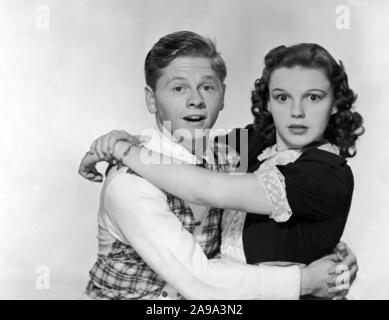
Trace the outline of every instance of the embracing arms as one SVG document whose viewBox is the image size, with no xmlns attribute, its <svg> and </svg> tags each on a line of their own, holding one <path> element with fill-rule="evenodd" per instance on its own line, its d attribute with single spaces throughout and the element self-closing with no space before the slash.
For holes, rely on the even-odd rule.
<svg viewBox="0 0 389 320">
<path fill-rule="evenodd" d="M 203 251 L 192 235 L 182 227 L 181 223 L 168 207 L 165 195 L 157 188 L 142 178 L 132 174 L 120 173 L 110 181 L 103 196 L 104 206 L 114 225 L 122 236 L 124 242 L 132 246 L 150 267 L 187 298 L 192 299 L 297 299 L 299 295 L 312 294 L 322 297 L 332 297 L 340 292 L 331 292 L 335 282 L 336 255 L 332 255 L 319 260 L 306 267 L 292 266 L 285 267 L 275 266 L 259 266 L 236 263 L 220 259 L 207 259 Z"/>
<path fill-rule="evenodd" d="M 272 207 L 263 185 L 255 174 L 249 174 L 237 175 L 212 171 L 187 164 L 176 164 L 175 160 L 166 156 L 162 156 L 151 151 L 133 145 L 130 150 L 124 158 L 123 155 L 131 144 L 124 141 L 118 141 L 112 149 L 112 153 L 106 156 L 100 153 L 87 153 L 80 168 L 80 174 L 87 178 L 96 181 L 101 181 L 101 176 L 96 171 L 93 165 L 89 166 L 90 163 L 94 163 L 103 159 L 121 161 L 123 165 L 127 166 L 155 185 L 185 200 L 202 205 L 208 205 L 213 207 L 234 209 L 256 213 L 270 215 L 272 211 Z M 110 144 L 100 147 L 106 150 Z M 96 148 L 96 144 L 92 147 Z"/>
</svg>

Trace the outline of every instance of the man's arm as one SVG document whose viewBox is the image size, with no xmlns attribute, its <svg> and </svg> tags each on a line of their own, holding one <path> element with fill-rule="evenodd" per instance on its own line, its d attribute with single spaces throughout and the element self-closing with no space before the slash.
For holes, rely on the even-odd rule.
<svg viewBox="0 0 389 320">
<path fill-rule="evenodd" d="M 336 265 L 332 264 L 332 269 L 329 273 L 331 277 L 327 279 L 327 285 L 323 283 L 323 278 L 328 270 L 322 268 L 328 268 L 329 261 L 320 261 L 316 261 L 307 267 L 303 268 L 301 271 L 302 286 L 301 287 L 301 295 L 308 294 L 313 294 L 320 297 L 328 297 L 328 287 L 330 287 L 331 295 L 339 294 L 334 288 L 337 278 L 335 270 Z M 88 153 L 85 156 L 80 166 L 79 173 L 86 178 L 95 181 L 102 182 L 102 176 L 96 171 L 95 166 L 97 162 L 101 161 L 101 158 L 94 152 Z M 108 149 L 107 159 L 110 158 L 109 154 L 111 154 L 114 146 L 117 141 L 117 137 L 113 134 L 110 133 L 97 140 L 106 140 L 105 148 L 101 149 L 100 152 Z M 347 264 L 351 272 L 351 282 L 354 279 L 357 271 L 357 265 L 355 255 L 349 254 L 342 264 L 347 262 Z M 337 260 L 333 258 L 333 262 Z M 166 205 L 166 199 L 164 201 Z M 275 288 L 278 286 L 272 286 Z"/>
<path fill-rule="evenodd" d="M 142 178 L 128 174 L 119 174 L 108 184 L 104 198 L 104 204 L 107 211 L 126 243 L 131 245 L 150 267 L 188 299 L 297 299 L 300 294 L 301 277 L 299 266 L 283 267 L 257 266 L 236 263 L 219 259 L 208 260 L 203 251 L 192 235 L 184 229 L 177 217 L 170 211 L 164 193 Z"/>
</svg>

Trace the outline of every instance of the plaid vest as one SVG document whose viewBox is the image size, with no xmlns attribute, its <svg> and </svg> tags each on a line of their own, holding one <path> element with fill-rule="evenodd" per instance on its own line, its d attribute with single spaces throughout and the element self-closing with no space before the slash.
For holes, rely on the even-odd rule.
<svg viewBox="0 0 389 320">
<path fill-rule="evenodd" d="M 160 296 L 162 290 L 167 283 L 145 263 L 141 257 L 132 247 L 117 240 L 113 243 L 111 251 L 108 255 L 99 255 L 97 260 L 90 272 L 90 280 L 87 286 L 86 292 L 89 297 L 96 299 L 155 299 Z M 202 248 L 209 259 L 216 257 L 220 250 L 221 238 L 221 219 L 222 209 L 215 208 L 211 208 L 208 213 L 203 226 L 202 233 L 196 236 L 196 240 Z M 187 202 L 165 191 L 168 204 L 172 212 L 176 215 L 183 225 L 184 228 L 191 233 L 194 231 L 196 222 L 192 210 Z M 205 165 L 208 169 L 218 171 L 232 171 L 239 161 L 236 152 L 227 152 L 226 145 L 215 144 L 214 151 L 214 161 Z M 127 172 L 133 174 L 135 173 L 128 168 Z"/>
</svg>

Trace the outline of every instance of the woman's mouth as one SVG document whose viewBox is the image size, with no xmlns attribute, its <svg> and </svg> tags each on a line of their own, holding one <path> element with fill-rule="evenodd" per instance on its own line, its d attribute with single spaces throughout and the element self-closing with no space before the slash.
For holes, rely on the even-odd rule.
<svg viewBox="0 0 389 320">
<path fill-rule="evenodd" d="M 301 125 L 297 125 L 293 124 L 289 126 L 288 125 L 288 129 L 294 134 L 300 135 L 306 133 L 306 132 L 309 128 L 307 126 Z"/>
</svg>

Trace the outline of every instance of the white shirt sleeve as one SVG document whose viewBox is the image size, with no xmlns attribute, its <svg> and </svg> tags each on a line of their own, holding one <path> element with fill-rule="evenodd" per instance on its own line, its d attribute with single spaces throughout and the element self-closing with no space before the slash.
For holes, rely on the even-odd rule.
<svg viewBox="0 0 389 320">
<path fill-rule="evenodd" d="M 195 240 L 192 234 L 187 231 L 177 217 L 171 212 L 164 193 L 143 178 L 132 174 L 118 173 L 106 187 L 103 202 L 106 210 L 125 243 L 130 244 L 151 268 L 188 299 L 299 299 L 301 275 L 299 266 L 283 267 L 241 264 L 220 259 L 208 259 L 200 246 Z"/>
</svg>

